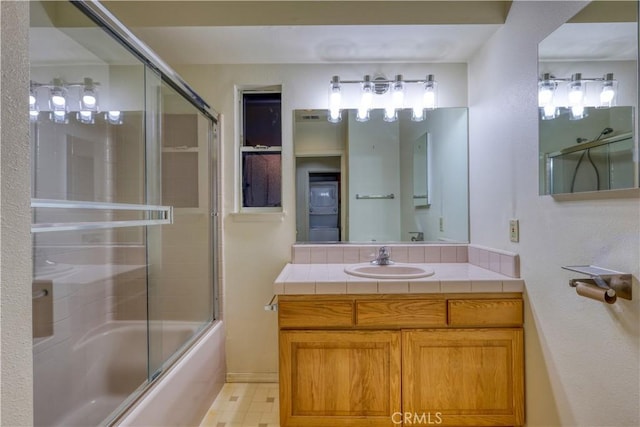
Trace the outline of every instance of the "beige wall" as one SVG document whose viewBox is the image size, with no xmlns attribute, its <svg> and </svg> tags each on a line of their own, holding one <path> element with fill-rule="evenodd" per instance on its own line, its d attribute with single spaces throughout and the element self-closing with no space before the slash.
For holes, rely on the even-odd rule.
<svg viewBox="0 0 640 427">
<path fill-rule="evenodd" d="M 0 153 L 0 369 L 0 426 L 26 426 L 33 424 L 32 395 L 31 287 L 30 213 L 29 202 L 30 186 L 27 105 L 25 91 L 28 86 L 28 2 L 1 1 L 0 6 L 0 49 L 2 56 L 0 67 L 1 116 L 0 123 L 1 138 Z"/>
<path fill-rule="evenodd" d="M 640 205 L 637 193 L 633 198 L 555 200 L 549 196 L 538 196 L 538 130 L 536 85 L 537 77 L 537 43 L 582 7 L 585 2 L 514 2 L 507 22 L 469 63 L 470 137 L 470 194 L 472 243 L 520 253 L 521 272 L 526 284 L 527 309 L 525 323 L 527 426 L 639 426 L 639 324 L 640 302 L 637 278 L 640 274 Z M 611 307 L 579 296 L 568 285 L 568 280 L 576 275 L 563 270 L 560 266 L 590 264 L 632 273 L 634 277 L 634 301 L 620 300 Z M 509 218 L 520 219 L 520 243 L 510 243 L 508 229 Z"/>
<path fill-rule="evenodd" d="M 440 102 L 441 106 L 467 106 L 466 64 L 368 64 L 302 65 L 298 64 L 276 65 L 226 65 L 180 66 L 173 64 L 182 77 L 222 115 L 222 197 L 224 256 L 224 315 L 227 331 L 227 361 L 229 378 L 236 379 L 257 378 L 276 379 L 277 365 L 277 321 L 275 313 L 263 311 L 263 306 L 273 297 L 272 285 L 279 272 L 290 259 L 290 246 L 295 240 L 295 161 L 293 153 L 293 109 L 326 108 L 329 81 L 332 75 L 339 74 L 342 79 L 360 79 L 365 74 L 383 73 L 389 76 L 401 73 L 408 79 L 419 78 L 429 73 L 435 74 L 441 87 Z M 282 85 L 283 167 L 283 214 L 267 215 L 236 215 L 238 199 L 237 191 L 238 161 L 236 153 L 236 119 L 235 88 L 245 85 Z M 357 99 L 345 97 L 345 108 L 357 107 Z"/>
</svg>

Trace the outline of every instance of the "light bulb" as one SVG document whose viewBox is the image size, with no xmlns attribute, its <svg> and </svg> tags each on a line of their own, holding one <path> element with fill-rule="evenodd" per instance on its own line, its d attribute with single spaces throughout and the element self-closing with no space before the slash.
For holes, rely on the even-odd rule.
<svg viewBox="0 0 640 427">
<path fill-rule="evenodd" d="M 543 114 L 542 119 L 545 120 L 550 120 L 555 118 L 557 113 L 557 109 L 555 105 L 552 103 L 547 103 L 543 108 Z"/>
<path fill-rule="evenodd" d="M 36 98 L 33 93 L 30 93 L 29 98 L 29 105 L 31 109 L 35 109 L 36 102 Z"/>
<path fill-rule="evenodd" d="M 115 110 L 111 110 L 113 111 L 108 111 L 105 116 L 107 116 L 105 118 L 110 124 L 114 125 L 118 125 L 122 124 L 122 116 L 121 111 Z"/>
<path fill-rule="evenodd" d="M 94 122 L 94 116 L 92 111 L 84 111 L 84 110 L 78 112 L 76 117 L 79 122 L 86 124 L 93 124 Z"/>
<path fill-rule="evenodd" d="M 330 109 L 329 112 L 329 119 L 328 117 L 329 122 L 336 123 L 341 121 L 341 117 L 340 110 L 336 109 Z"/>
<path fill-rule="evenodd" d="M 587 116 L 586 115 L 585 107 L 582 105 L 575 105 L 571 107 L 571 113 L 570 120 L 578 120 L 582 119 Z"/>
<path fill-rule="evenodd" d="M 360 106 L 357 111 L 356 120 L 361 122 L 368 121 L 370 117 L 369 113 L 370 109 Z"/>
<path fill-rule="evenodd" d="M 577 105 L 581 104 L 584 98 L 584 94 L 579 86 L 577 87 L 572 87 L 568 95 L 569 103 L 571 105 Z"/>
<path fill-rule="evenodd" d="M 62 110 L 56 110 L 51 113 L 50 117 L 51 121 L 52 121 L 57 124 L 64 124 L 68 123 L 66 111 Z"/>
<path fill-rule="evenodd" d="M 97 100 L 95 96 L 95 95 L 85 92 L 82 97 L 82 106 L 88 110 L 96 108 Z"/>
<path fill-rule="evenodd" d="M 415 107 L 412 109 L 412 116 L 411 120 L 414 121 L 420 121 L 424 120 L 424 107 L 423 109 L 421 105 L 417 106 L 413 106 Z"/>
<path fill-rule="evenodd" d="M 66 100 L 64 96 L 60 94 L 52 94 L 51 99 L 52 104 L 55 110 L 61 110 L 65 109 L 66 105 Z"/>
<path fill-rule="evenodd" d="M 397 114 L 396 109 L 392 106 L 388 106 L 385 108 L 385 112 L 383 120 L 387 122 L 392 122 L 396 120 L 397 118 Z"/>
<path fill-rule="evenodd" d="M 544 107 L 550 103 L 552 103 L 551 102 L 553 98 L 553 90 L 550 89 L 552 88 L 546 87 L 541 87 L 539 91 L 538 97 L 539 107 Z"/>
<path fill-rule="evenodd" d="M 423 104 L 424 108 L 429 109 L 434 109 L 436 105 L 436 99 L 435 92 L 432 90 L 427 90 L 424 92 L 423 99 Z"/>
<path fill-rule="evenodd" d="M 329 113 L 328 120 L 333 123 L 341 121 L 340 109 L 341 99 L 341 89 L 339 77 L 334 75 L 330 84 L 329 93 Z"/>
<path fill-rule="evenodd" d="M 616 100 L 617 88 L 618 82 L 614 78 L 613 73 L 608 73 L 603 76 L 602 89 L 599 98 L 600 102 L 599 107 L 602 108 L 607 108 L 612 107 L 616 105 Z"/>
<path fill-rule="evenodd" d="M 429 74 L 426 81 L 424 91 L 422 103 L 424 108 L 431 110 L 435 109 L 437 105 L 437 83 L 434 79 L 434 75 Z"/>
</svg>

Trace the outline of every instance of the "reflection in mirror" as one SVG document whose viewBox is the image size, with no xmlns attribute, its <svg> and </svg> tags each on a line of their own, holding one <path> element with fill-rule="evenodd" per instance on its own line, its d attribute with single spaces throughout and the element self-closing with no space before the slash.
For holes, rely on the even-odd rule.
<svg viewBox="0 0 640 427">
<path fill-rule="evenodd" d="M 592 2 L 579 13 L 552 33 L 539 44 L 539 104 L 540 108 L 539 125 L 539 194 L 559 194 L 635 188 L 639 187 L 637 148 L 637 125 L 636 110 L 638 103 L 638 45 L 637 2 L 612 1 L 603 6 L 600 2 Z"/>
<path fill-rule="evenodd" d="M 343 121 L 337 124 L 327 122 L 326 110 L 299 110 L 295 112 L 295 125 L 297 240 L 301 242 L 330 242 L 335 240 L 354 242 L 385 242 L 408 241 L 433 242 L 468 242 L 468 124 L 466 108 L 441 108 L 428 113 L 425 121 L 417 122 L 411 120 L 411 110 L 402 110 L 398 120 L 390 123 L 383 120 L 383 110 L 372 110 L 369 122 L 356 121 L 356 110 L 343 110 Z M 328 194 L 323 198 L 318 198 L 316 194 Z M 322 185 L 324 190 L 313 190 Z"/>
<path fill-rule="evenodd" d="M 547 188 L 544 194 L 572 193 L 579 192 L 629 188 L 634 186 L 634 175 L 633 158 L 634 154 L 633 123 L 633 107 L 614 107 L 605 109 L 594 109 L 589 112 L 589 116 L 577 122 L 571 121 L 569 109 L 561 109 L 561 114 L 554 120 L 545 120 L 540 122 L 540 148 L 543 153 Z"/>
<path fill-rule="evenodd" d="M 429 207 L 429 200 L 427 166 L 429 160 L 428 151 L 428 134 L 426 133 L 413 142 L 413 197 L 414 207 Z"/>
</svg>

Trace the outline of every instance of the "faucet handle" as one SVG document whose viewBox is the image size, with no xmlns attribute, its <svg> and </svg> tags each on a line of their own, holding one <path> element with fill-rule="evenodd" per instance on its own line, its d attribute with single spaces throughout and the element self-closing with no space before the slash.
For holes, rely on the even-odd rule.
<svg viewBox="0 0 640 427">
<path fill-rule="evenodd" d="M 389 253 L 389 248 L 386 246 L 381 246 L 379 249 L 379 255 L 384 256 L 388 256 L 390 252 Z"/>
</svg>

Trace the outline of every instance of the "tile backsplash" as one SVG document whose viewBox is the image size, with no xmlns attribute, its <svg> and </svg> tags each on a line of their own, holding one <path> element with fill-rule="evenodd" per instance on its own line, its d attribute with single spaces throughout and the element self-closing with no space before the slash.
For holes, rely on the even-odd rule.
<svg viewBox="0 0 640 427">
<path fill-rule="evenodd" d="M 461 244 L 455 245 L 448 244 L 442 245 L 396 244 L 384 245 L 390 248 L 391 258 L 395 262 L 418 263 L 468 263 L 514 278 L 519 278 L 519 258 L 517 254 L 483 247 L 482 246 Z M 367 262 L 375 258 L 380 245 L 326 244 L 317 245 L 309 244 L 294 244 L 292 248 L 292 264 L 346 264 Z"/>
</svg>

